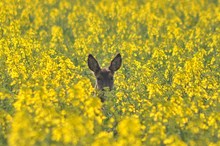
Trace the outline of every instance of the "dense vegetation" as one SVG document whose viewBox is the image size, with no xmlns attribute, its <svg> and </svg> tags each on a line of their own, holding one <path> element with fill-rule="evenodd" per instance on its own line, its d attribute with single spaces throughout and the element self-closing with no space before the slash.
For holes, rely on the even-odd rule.
<svg viewBox="0 0 220 146">
<path fill-rule="evenodd" d="M 39 145 L 128 145 L 184 145 L 206 145 L 215 146 L 220 145 L 220 5 L 218 0 L 193 0 L 189 1 L 169 0 L 120 0 L 116 1 L 100 0 L 94 0 L 88 1 L 78 0 L 0 0 L 0 123 L 0 145 L 24 146 Z M 109 65 L 110 61 L 119 51 L 123 58 L 123 65 L 115 75 L 115 87 L 113 91 L 104 93 L 108 99 L 102 104 L 94 89 L 95 79 L 87 65 L 87 58 L 90 53 L 94 55 L 103 67 Z"/>
</svg>

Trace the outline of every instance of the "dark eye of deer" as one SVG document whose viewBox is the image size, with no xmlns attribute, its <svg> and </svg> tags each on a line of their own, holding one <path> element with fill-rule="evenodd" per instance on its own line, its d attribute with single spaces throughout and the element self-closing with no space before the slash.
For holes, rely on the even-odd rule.
<svg viewBox="0 0 220 146">
<path fill-rule="evenodd" d="M 110 77 L 111 82 L 113 79 L 113 77 Z"/>
<path fill-rule="evenodd" d="M 101 78 L 99 77 L 96 79 L 99 81 L 101 81 Z"/>
</svg>

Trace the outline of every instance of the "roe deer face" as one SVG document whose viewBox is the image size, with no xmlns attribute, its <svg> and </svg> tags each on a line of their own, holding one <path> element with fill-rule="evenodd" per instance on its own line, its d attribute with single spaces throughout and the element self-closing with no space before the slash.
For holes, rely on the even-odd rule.
<svg viewBox="0 0 220 146">
<path fill-rule="evenodd" d="M 88 60 L 88 65 L 90 69 L 91 70 L 93 71 L 96 78 L 96 88 L 100 90 L 104 90 L 105 87 L 108 87 L 110 91 L 111 90 L 112 90 L 114 84 L 114 80 L 113 75 L 114 77 L 114 72 L 116 71 L 120 68 L 122 61 L 121 55 L 119 54 L 116 55 L 116 56 L 111 62 L 110 66 L 107 68 L 105 68 L 101 69 L 99 65 L 97 60 L 90 54 L 89 53 Z"/>
</svg>

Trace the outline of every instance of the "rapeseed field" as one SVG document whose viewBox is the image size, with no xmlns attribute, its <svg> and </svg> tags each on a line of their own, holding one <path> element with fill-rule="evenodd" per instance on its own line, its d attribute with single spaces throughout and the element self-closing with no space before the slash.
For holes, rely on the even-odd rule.
<svg viewBox="0 0 220 146">
<path fill-rule="evenodd" d="M 181 146 L 220 146 L 220 2 L 216 0 L 87 0 L 0 0 L 0 7 L 0 137 L 0 145 L 21 146 L 51 145 L 56 146 L 67 145 L 118 146 L 164 145 Z M 93 54 L 97 59 L 102 67 L 109 66 L 110 61 L 117 53 L 121 54 L 123 60 L 121 68 L 114 75 L 115 86 L 113 90 L 105 92 L 106 100 L 103 104 L 95 91 L 95 77 L 89 69 L 87 63 L 88 54 Z"/>
</svg>

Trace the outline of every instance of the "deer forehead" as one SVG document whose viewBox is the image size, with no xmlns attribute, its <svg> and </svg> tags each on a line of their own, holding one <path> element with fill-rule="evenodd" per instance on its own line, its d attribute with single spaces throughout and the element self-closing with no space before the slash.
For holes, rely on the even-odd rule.
<svg viewBox="0 0 220 146">
<path fill-rule="evenodd" d="M 113 73 L 108 69 L 104 68 L 105 69 L 101 69 L 97 74 L 96 77 L 98 78 L 99 77 L 106 78 L 113 77 Z"/>
</svg>

